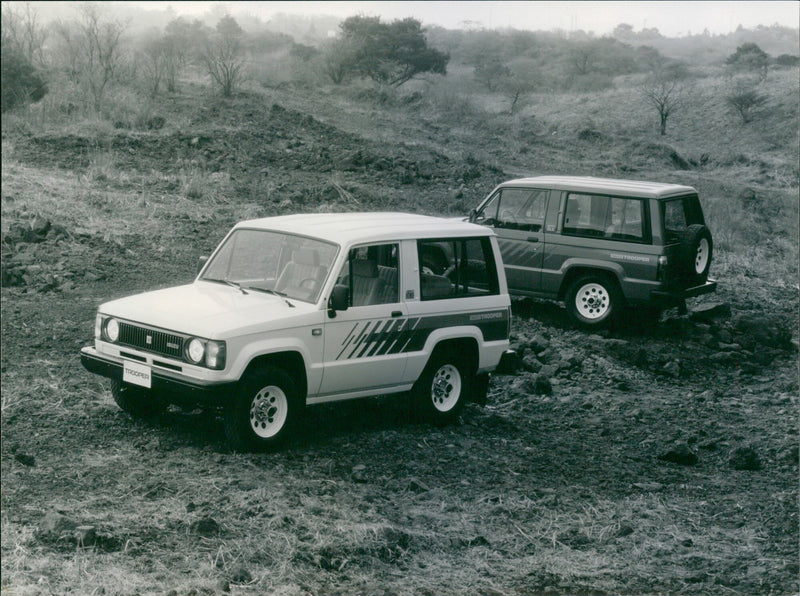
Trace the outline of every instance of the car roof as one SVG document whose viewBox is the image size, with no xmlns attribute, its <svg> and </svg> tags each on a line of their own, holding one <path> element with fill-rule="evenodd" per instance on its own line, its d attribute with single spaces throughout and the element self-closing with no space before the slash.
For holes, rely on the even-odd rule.
<svg viewBox="0 0 800 596">
<path fill-rule="evenodd" d="M 242 221 L 236 224 L 236 228 L 253 228 L 278 231 L 318 238 L 340 244 L 350 244 L 386 240 L 475 236 L 494 236 L 492 229 L 466 222 L 459 218 L 451 219 L 415 214 L 392 212 L 350 212 L 344 213 L 295 214 Z"/>
<path fill-rule="evenodd" d="M 642 181 L 576 176 L 540 176 L 512 180 L 502 183 L 499 187 L 523 187 L 532 186 L 541 188 L 581 192 L 592 192 L 602 194 L 611 194 L 659 199 L 688 194 L 696 194 L 697 190 L 689 186 L 673 184 Z"/>
</svg>

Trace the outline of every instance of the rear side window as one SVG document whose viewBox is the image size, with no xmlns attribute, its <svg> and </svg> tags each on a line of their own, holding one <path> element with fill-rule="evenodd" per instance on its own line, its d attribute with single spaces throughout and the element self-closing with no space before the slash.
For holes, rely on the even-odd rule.
<svg viewBox="0 0 800 596">
<path fill-rule="evenodd" d="M 441 270 L 434 272 L 419 263 L 421 300 L 427 300 L 492 295 L 500 294 L 496 265 L 490 239 L 487 237 L 438 240 L 418 240 L 418 255 L 437 254 L 444 266 Z"/>
<path fill-rule="evenodd" d="M 634 198 L 570 193 L 567 198 L 562 233 L 568 235 L 607 239 L 618 241 L 643 242 L 647 240 L 647 228 L 644 215 L 644 200 Z"/>
<path fill-rule="evenodd" d="M 663 221 L 665 237 L 666 241 L 673 241 L 677 240 L 678 234 L 689 226 L 696 224 L 704 224 L 704 220 L 697 196 L 688 196 L 661 202 L 660 206 L 661 210 L 661 220 Z"/>
</svg>

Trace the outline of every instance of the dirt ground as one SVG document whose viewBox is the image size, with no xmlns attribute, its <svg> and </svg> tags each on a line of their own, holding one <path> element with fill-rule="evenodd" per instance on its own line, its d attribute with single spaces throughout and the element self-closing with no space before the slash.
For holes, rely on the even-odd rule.
<svg viewBox="0 0 800 596">
<path fill-rule="evenodd" d="M 518 369 L 492 377 L 487 407 L 468 405 L 457 425 L 437 429 L 415 418 L 404 398 L 383 397 L 311 409 L 301 434 L 278 454 L 232 454 L 225 443 L 220 419 L 208 412 L 171 410 L 151 423 L 133 421 L 113 404 L 107 383 L 80 368 L 78 349 L 91 342 L 96 305 L 117 296 L 191 281 L 198 255 L 207 254 L 234 221 L 254 213 L 394 207 L 448 213 L 465 209 L 507 174 L 479 155 L 461 160 L 440 148 L 399 146 L 354 136 L 310 116 L 269 105 L 250 114 L 253 140 L 231 131 L 224 113 L 203 112 L 219 129 L 155 135 L 118 134 L 99 149 L 111 161 L 104 166 L 86 140 L 53 134 L 13 139 L 13 160 L 4 158 L 2 332 L 2 592 L 6 594 L 473 594 L 789 594 L 798 592 L 798 444 L 797 289 L 779 280 L 754 279 L 752 291 L 721 281 L 719 291 L 681 316 L 670 310 L 655 323 L 635 312 L 610 331 L 592 335 L 572 328 L 559 304 L 515 299 L 512 343 L 519 353 Z M 191 176 L 200 176 L 199 196 L 178 200 L 175 195 L 191 186 Z M 267 205 L 259 204 L 259 191 L 272 193 Z"/>
</svg>

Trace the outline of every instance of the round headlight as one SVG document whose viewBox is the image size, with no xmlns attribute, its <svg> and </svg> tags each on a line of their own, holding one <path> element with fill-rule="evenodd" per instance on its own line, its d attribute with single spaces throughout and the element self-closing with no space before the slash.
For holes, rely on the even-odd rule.
<svg viewBox="0 0 800 596">
<path fill-rule="evenodd" d="M 187 349 L 187 355 L 190 361 L 196 364 L 200 363 L 203 359 L 205 350 L 203 342 L 196 338 L 193 338 L 189 343 Z"/>
<path fill-rule="evenodd" d="M 113 318 L 107 320 L 105 326 L 105 330 L 106 336 L 110 342 L 115 342 L 119 339 L 119 324 L 117 320 Z"/>
</svg>

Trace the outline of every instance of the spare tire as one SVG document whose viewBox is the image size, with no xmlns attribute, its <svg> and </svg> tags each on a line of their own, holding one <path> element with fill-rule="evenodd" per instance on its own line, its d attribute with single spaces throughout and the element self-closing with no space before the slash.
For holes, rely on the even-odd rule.
<svg viewBox="0 0 800 596">
<path fill-rule="evenodd" d="M 681 242 L 683 246 L 681 262 L 682 277 L 686 280 L 688 285 L 700 285 L 707 281 L 712 258 L 713 244 L 710 230 L 703 224 L 694 224 L 687 227 L 680 235 Z"/>
</svg>

